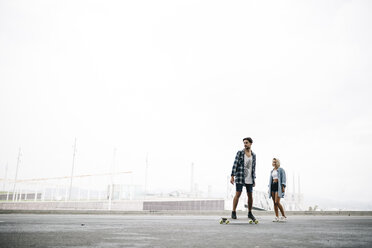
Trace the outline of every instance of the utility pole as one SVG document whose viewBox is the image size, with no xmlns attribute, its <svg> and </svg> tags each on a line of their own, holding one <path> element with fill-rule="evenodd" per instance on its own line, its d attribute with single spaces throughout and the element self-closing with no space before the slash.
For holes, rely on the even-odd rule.
<svg viewBox="0 0 372 248">
<path fill-rule="evenodd" d="M 293 189 L 294 197 L 296 197 L 295 194 L 296 196 L 296 192 L 295 185 L 296 187 L 295 180 L 295 173 L 293 173 Z"/>
<path fill-rule="evenodd" d="M 71 200 L 72 190 L 73 176 L 75 163 L 76 151 L 76 137 L 75 139 L 73 151 L 72 169 L 71 170 L 70 184 L 69 191 L 69 200 Z"/>
<path fill-rule="evenodd" d="M 15 198 L 15 193 L 17 180 L 19 167 L 21 155 L 21 148 L 19 148 L 18 158 L 17 161 L 16 172 L 14 181 L 13 192 L 12 199 L 14 202 Z"/>
<path fill-rule="evenodd" d="M 190 195 L 193 196 L 194 196 L 194 163 L 191 163 L 191 169 L 190 184 Z"/>
<path fill-rule="evenodd" d="M 146 160 L 145 175 L 145 190 L 144 188 L 145 194 L 145 198 L 147 194 L 147 188 L 148 172 L 148 152 L 146 155 Z"/>
<path fill-rule="evenodd" d="M 302 198 L 300 184 L 300 173 L 298 176 L 298 200 L 299 210 L 302 210 Z"/>
<path fill-rule="evenodd" d="M 301 195 L 300 181 L 300 173 L 298 176 L 298 194 Z"/>
<path fill-rule="evenodd" d="M 6 165 L 5 172 L 4 181 L 3 188 L 3 192 L 5 192 L 5 187 L 7 183 L 7 178 L 8 166 L 8 162 Z"/>
<path fill-rule="evenodd" d="M 113 155 L 113 162 L 111 168 L 110 184 L 109 189 L 109 204 L 108 208 L 109 212 L 111 210 L 112 202 L 113 193 L 114 181 L 115 166 L 116 152 L 116 148 L 114 148 Z"/>
</svg>

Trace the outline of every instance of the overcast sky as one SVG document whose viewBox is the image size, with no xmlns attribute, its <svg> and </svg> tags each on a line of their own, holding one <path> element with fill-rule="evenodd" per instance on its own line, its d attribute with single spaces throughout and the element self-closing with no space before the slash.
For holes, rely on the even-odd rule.
<svg viewBox="0 0 372 248">
<path fill-rule="evenodd" d="M 204 192 L 210 184 L 214 193 L 226 194 L 226 179 L 230 174 L 236 152 L 243 147 L 242 138 L 249 136 L 253 138 L 253 150 L 257 155 L 257 189 L 266 191 L 273 157 L 279 157 L 287 173 L 290 192 L 294 174 L 301 175 L 301 189 L 307 199 L 320 198 L 345 202 L 361 202 L 372 205 L 371 177 L 372 125 L 372 72 L 371 68 L 372 48 L 372 2 L 366 1 L 110 1 L 1 1 L 0 8 L 0 177 L 4 177 L 6 164 L 8 164 L 8 178 L 14 178 L 18 148 L 23 150 L 18 179 L 70 175 L 74 139 L 77 138 L 76 174 L 108 172 L 113 159 L 113 148 L 117 149 L 116 166 L 119 171 L 133 170 L 135 184 L 144 184 L 146 153 L 149 161 L 148 184 L 150 190 L 190 189 L 190 164 L 195 163 L 195 180 Z"/>
</svg>

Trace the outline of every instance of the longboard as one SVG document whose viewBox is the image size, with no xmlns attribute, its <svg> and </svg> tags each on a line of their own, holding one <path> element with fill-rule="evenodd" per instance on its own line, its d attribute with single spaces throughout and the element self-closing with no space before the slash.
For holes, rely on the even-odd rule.
<svg viewBox="0 0 372 248">
<path fill-rule="evenodd" d="M 221 217 L 219 223 L 222 224 L 230 224 L 230 223 L 235 221 L 237 222 L 241 222 L 243 221 L 239 221 L 235 219 L 229 218 Z M 259 223 L 257 219 L 254 220 L 250 219 L 249 219 L 248 223 L 251 224 L 257 224 Z"/>
</svg>

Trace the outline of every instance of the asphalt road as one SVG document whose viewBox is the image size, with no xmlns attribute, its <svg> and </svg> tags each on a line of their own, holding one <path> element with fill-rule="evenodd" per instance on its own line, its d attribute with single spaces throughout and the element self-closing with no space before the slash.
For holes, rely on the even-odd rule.
<svg viewBox="0 0 372 248">
<path fill-rule="evenodd" d="M 0 219 L 0 247 L 91 247 L 240 247 L 372 247 L 372 217 L 336 216 L 290 216 L 286 223 L 272 223 L 272 216 L 259 216 L 259 224 L 249 224 L 247 218 L 241 216 L 239 220 L 226 225 L 219 224 L 219 216 L 165 216 L 143 215 L 139 216 L 111 215 L 49 215 L 27 214 L 1 214 Z"/>
</svg>

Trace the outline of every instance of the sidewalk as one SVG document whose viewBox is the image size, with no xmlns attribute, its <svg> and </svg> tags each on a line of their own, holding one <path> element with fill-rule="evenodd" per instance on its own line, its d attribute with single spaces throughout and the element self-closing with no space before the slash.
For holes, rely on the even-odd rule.
<svg viewBox="0 0 372 248">
<path fill-rule="evenodd" d="M 5 210 L 0 210 L 0 214 L 63 214 L 74 215 L 78 214 L 91 215 L 156 215 L 183 216 L 227 216 L 227 217 L 231 215 L 231 211 L 226 210 L 220 211 L 156 211 L 121 211 L 115 210 L 111 211 L 105 210 L 31 210 Z M 286 211 L 286 216 L 372 216 L 372 211 Z M 274 216 L 274 211 L 253 211 L 255 216 Z M 237 216 L 246 216 L 248 212 L 244 211 L 237 211 Z"/>
</svg>

